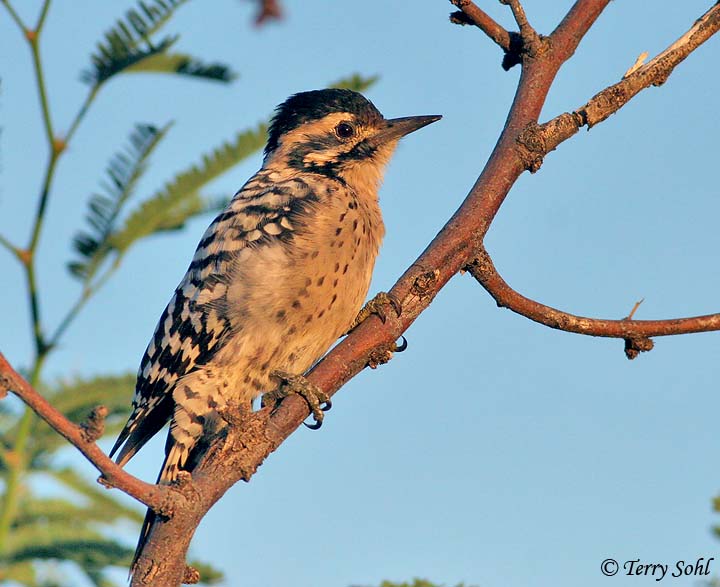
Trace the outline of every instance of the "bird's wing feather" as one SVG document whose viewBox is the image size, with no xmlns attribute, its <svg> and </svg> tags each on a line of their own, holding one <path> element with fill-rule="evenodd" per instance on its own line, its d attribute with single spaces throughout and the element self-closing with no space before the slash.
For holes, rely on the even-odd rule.
<svg viewBox="0 0 720 587">
<path fill-rule="evenodd" d="M 124 444 L 117 458 L 119 465 L 127 462 L 172 416 L 172 391 L 178 379 L 209 362 L 222 347 L 230 326 L 230 317 L 224 314 L 222 300 L 227 290 L 226 278 L 233 260 L 240 251 L 250 246 L 254 247 L 291 237 L 298 223 L 293 222 L 307 205 L 316 199 L 316 194 L 305 181 L 295 177 L 280 181 L 260 171 L 238 192 L 225 210 L 217 216 L 208 228 L 198 246 L 188 271 L 162 314 L 140 364 L 133 404 L 133 412 L 111 451 L 111 456 Z"/>
</svg>

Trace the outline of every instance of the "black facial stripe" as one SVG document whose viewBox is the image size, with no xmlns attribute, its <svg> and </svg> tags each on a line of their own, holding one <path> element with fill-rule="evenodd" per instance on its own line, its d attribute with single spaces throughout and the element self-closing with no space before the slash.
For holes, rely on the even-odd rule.
<svg viewBox="0 0 720 587">
<path fill-rule="evenodd" d="M 326 152 L 333 149 L 337 149 L 342 143 L 335 135 L 327 135 L 308 137 L 308 139 L 296 145 L 288 156 L 288 165 L 296 169 L 302 170 L 313 169 L 320 167 L 319 163 L 307 163 L 305 160 L 310 153 L 317 152 Z M 335 162 L 331 161 L 321 166 L 333 167 Z"/>
<path fill-rule="evenodd" d="M 373 145 L 366 139 L 355 145 L 349 152 L 341 154 L 338 158 L 342 161 L 353 160 L 367 160 L 374 156 L 377 151 L 377 147 Z"/>
</svg>

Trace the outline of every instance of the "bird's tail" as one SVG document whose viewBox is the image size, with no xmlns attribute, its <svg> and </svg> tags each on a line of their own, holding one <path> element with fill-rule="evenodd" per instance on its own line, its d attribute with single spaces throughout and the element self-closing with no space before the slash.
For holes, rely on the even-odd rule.
<svg viewBox="0 0 720 587">
<path fill-rule="evenodd" d="M 174 442 L 170 433 L 166 446 L 166 454 L 161 471 L 155 484 L 162 485 L 169 485 L 177 479 L 178 472 L 187 459 L 187 455 L 188 451 L 184 445 Z M 146 544 L 151 530 L 157 518 L 157 514 L 149 507 L 142 525 L 140 535 L 130 567 L 130 578 L 135 573 L 138 560 Z"/>
</svg>

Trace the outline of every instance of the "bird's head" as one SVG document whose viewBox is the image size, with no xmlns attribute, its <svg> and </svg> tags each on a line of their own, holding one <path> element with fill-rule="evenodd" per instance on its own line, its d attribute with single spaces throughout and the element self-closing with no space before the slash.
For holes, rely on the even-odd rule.
<svg viewBox="0 0 720 587">
<path fill-rule="evenodd" d="M 342 180 L 360 193 L 376 193 L 385 167 L 401 137 L 441 118 L 440 116 L 417 116 L 386 120 L 373 104 L 359 93 L 344 89 L 326 89 L 299 93 L 292 96 L 279 106 L 269 128 L 269 138 L 265 150 L 265 166 L 276 166 L 288 168 L 298 172 L 318 173 Z"/>
</svg>

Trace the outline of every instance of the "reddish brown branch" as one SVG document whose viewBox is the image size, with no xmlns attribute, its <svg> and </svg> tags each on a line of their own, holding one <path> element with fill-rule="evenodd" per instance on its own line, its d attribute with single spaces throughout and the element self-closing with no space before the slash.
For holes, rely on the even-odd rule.
<svg viewBox="0 0 720 587">
<path fill-rule="evenodd" d="M 468 270 L 488 292 L 496 302 L 498 306 L 507 308 L 534 321 L 555 329 L 592 336 L 628 339 L 646 339 L 650 337 L 675 335 L 720 330 L 720 314 L 715 314 L 686 318 L 659 320 L 639 320 L 625 319 L 609 320 L 576 316 L 537 302 L 522 295 L 510 287 L 498 273 L 488 253 L 484 248 L 480 248 L 474 260 L 467 266 Z M 635 304 L 634 312 L 639 304 Z"/>
<path fill-rule="evenodd" d="M 720 4 L 716 4 L 692 25 L 690 30 L 664 51 L 644 65 L 633 67 L 621 81 L 603 90 L 594 96 L 585 104 L 571 113 L 564 113 L 541 125 L 530 123 L 520 134 L 517 142 L 518 154 L 526 170 L 534 172 L 539 169 L 546 155 L 561 143 L 573 136 L 585 125 L 588 129 L 605 120 L 621 108 L 643 89 L 663 84 L 677 66 L 693 51 L 701 45 L 720 29 Z"/>
<path fill-rule="evenodd" d="M 501 3 L 510 6 L 514 18 L 519 28 L 521 36 L 527 45 L 535 43 L 539 38 L 538 34 L 530 24 L 520 0 L 500 0 Z"/>
<path fill-rule="evenodd" d="M 450 0 L 452 4 L 461 11 L 450 15 L 450 20 L 456 24 L 471 24 L 478 27 L 506 53 L 511 52 L 511 34 L 471 0 Z"/>
<path fill-rule="evenodd" d="M 149 484 L 127 473 L 104 454 L 91 438 L 96 436 L 101 426 L 102 410 L 94 410 L 87 422 L 82 425 L 77 425 L 71 422 L 44 398 L 23 378 L 16 372 L 0 352 L 0 397 L 4 397 L 8 391 L 14 393 L 40 417 L 62 436 L 79 449 L 82 453 L 103 475 L 103 484 L 118 488 L 154 510 L 161 512 L 166 512 L 180 506 L 184 498 L 180 493 L 166 487 Z"/>
<path fill-rule="evenodd" d="M 651 85 L 658 86 L 664 83 L 677 65 L 683 61 L 688 55 L 711 37 L 720 29 L 720 2 L 716 4 L 694 23 L 690 30 L 669 47 L 646 64 L 637 68 L 618 83 L 600 92 L 587 103 L 576 111 L 583 119 L 585 124 L 590 128 L 606 119 L 618 110 L 638 93 Z"/>
</svg>

